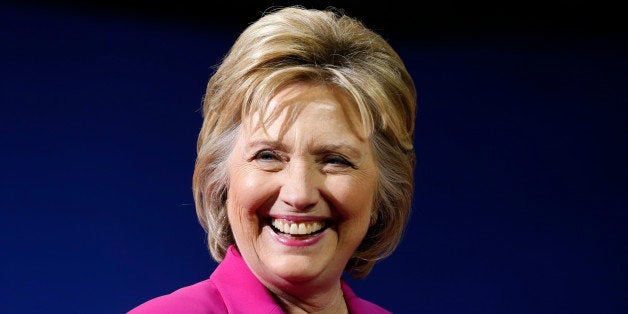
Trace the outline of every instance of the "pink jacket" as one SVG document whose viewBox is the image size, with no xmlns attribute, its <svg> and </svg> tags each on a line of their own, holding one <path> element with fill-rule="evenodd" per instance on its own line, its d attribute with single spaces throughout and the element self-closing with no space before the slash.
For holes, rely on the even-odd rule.
<svg viewBox="0 0 628 314">
<path fill-rule="evenodd" d="M 243 313 L 249 314 L 254 313 L 280 314 L 284 312 L 265 287 L 257 279 L 249 269 L 235 247 L 231 246 L 228 250 L 225 258 L 218 266 L 208 279 L 179 289 L 169 294 L 157 297 L 146 302 L 131 310 L 128 314 L 167 313 L 186 314 L 209 313 L 228 313 L 232 314 Z M 377 305 L 356 296 L 346 282 L 342 279 L 341 284 L 345 299 L 350 313 L 354 314 L 369 313 L 367 314 L 392 313 Z"/>
</svg>

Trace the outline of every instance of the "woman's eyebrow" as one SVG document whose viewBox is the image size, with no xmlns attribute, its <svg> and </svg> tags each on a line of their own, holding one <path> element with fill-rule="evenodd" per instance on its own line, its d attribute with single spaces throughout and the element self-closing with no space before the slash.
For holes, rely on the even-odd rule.
<svg viewBox="0 0 628 314">
<path fill-rule="evenodd" d="M 262 139 L 255 139 L 249 142 L 245 145 L 249 148 L 269 147 L 275 149 L 286 151 L 289 148 L 283 143 L 279 141 L 274 140 Z"/>
<path fill-rule="evenodd" d="M 350 157 L 358 157 L 362 155 L 361 150 L 350 144 L 346 143 L 342 143 L 338 144 L 331 144 L 317 145 L 309 151 L 314 154 L 329 153 L 339 152 L 347 155 Z"/>
<path fill-rule="evenodd" d="M 340 143 L 336 144 L 324 144 L 316 145 L 307 150 L 308 152 L 313 154 L 336 153 L 341 153 L 349 156 L 350 157 L 359 157 L 363 155 L 362 151 L 349 143 Z M 254 149 L 262 147 L 266 147 L 282 151 L 289 151 L 290 148 L 287 145 L 280 141 L 264 139 L 256 139 L 249 142 L 246 146 L 250 149 Z"/>
</svg>

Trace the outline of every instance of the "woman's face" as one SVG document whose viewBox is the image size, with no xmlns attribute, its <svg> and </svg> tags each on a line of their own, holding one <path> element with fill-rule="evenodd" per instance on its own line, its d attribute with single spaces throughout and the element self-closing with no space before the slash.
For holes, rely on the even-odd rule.
<svg viewBox="0 0 628 314">
<path fill-rule="evenodd" d="M 267 124 L 266 131 L 254 122 L 243 125 L 229 160 L 228 216 L 237 246 L 248 265 L 263 283 L 280 289 L 284 286 L 305 283 L 324 285 L 337 284 L 346 263 L 365 235 L 369 225 L 376 185 L 377 171 L 370 141 L 360 133 L 361 124 L 353 106 L 341 94 L 323 86 L 299 84 L 286 87 L 271 100 L 270 108 L 298 103 L 297 115 L 290 118 L 291 123 L 286 124 L 286 110 L 276 119 Z"/>
</svg>

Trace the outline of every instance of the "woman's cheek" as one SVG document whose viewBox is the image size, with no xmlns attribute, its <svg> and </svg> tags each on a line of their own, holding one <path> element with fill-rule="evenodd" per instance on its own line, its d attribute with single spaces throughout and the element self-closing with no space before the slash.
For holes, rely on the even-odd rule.
<svg viewBox="0 0 628 314">
<path fill-rule="evenodd" d="M 366 180 L 361 176 L 354 177 L 350 176 L 343 180 L 339 180 L 328 187 L 335 195 L 339 203 L 345 205 L 344 207 L 345 215 L 351 216 L 360 215 L 366 212 L 370 212 L 374 198 L 368 196 L 375 194 L 375 180 Z"/>
<path fill-rule="evenodd" d="M 249 214 L 255 213 L 258 208 L 261 208 L 272 193 L 272 179 L 267 175 L 261 174 L 257 171 L 252 169 L 245 169 L 237 171 L 236 176 L 232 176 L 230 191 L 232 193 L 234 200 L 240 208 L 240 210 L 245 211 Z"/>
</svg>

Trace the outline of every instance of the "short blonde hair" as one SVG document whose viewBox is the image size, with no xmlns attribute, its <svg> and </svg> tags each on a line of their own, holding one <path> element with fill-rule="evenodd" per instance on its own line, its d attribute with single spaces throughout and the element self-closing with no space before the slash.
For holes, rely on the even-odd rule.
<svg viewBox="0 0 628 314">
<path fill-rule="evenodd" d="M 225 205 L 229 180 L 227 162 L 241 124 L 256 111 L 264 112 L 270 100 L 281 88 L 297 82 L 325 84 L 343 91 L 354 103 L 360 115 L 365 132 L 371 139 L 378 167 L 377 190 L 374 200 L 372 223 L 365 237 L 346 265 L 345 270 L 355 278 L 363 278 L 369 273 L 377 261 L 390 255 L 399 244 L 409 217 L 414 186 L 415 155 L 413 145 L 416 98 L 416 90 L 412 79 L 401 59 L 384 38 L 367 28 L 359 21 L 333 8 L 321 10 L 292 6 L 269 11 L 242 32 L 209 80 L 203 102 L 203 124 L 197 142 L 197 157 L 193 179 L 193 190 L 198 220 L 207 233 L 208 246 L 213 258 L 219 262 L 224 258 L 227 248 L 235 242 L 227 217 Z"/>
</svg>

